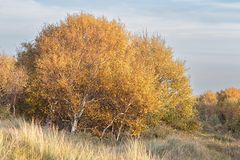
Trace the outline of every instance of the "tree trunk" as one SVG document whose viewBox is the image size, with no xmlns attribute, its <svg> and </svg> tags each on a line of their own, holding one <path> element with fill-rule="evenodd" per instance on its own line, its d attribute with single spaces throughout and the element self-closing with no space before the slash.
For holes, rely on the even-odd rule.
<svg viewBox="0 0 240 160">
<path fill-rule="evenodd" d="M 78 125 L 78 123 L 85 109 L 86 104 L 87 100 L 87 96 L 89 95 L 85 95 L 80 106 L 80 112 L 79 112 L 75 114 L 74 115 L 74 116 L 71 128 L 71 133 L 75 133 Z"/>
<path fill-rule="evenodd" d="M 75 133 L 76 131 L 79 119 L 78 120 L 77 115 L 75 115 L 73 121 L 71 129 L 71 133 Z"/>
<path fill-rule="evenodd" d="M 120 136 L 122 131 L 123 125 L 124 120 L 125 122 L 126 114 L 127 112 L 130 107 L 131 103 L 129 103 L 124 113 L 123 118 L 121 121 L 121 125 L 120 125 L 117 136 L 116 141 L 119 141 Z"/>
<path fill-rule="evenodd" d="M 121 124 L 119 128 L 119 130 L 117 136 L 116 141 L 120 141 L 119 140 L 121 134 L 121 131 L 123 126 L 123 122 L 121 122 Z"/>
<path fill-rule="evenodd" d="M 52 124 L 52 122 L 50 118 L 47 118 L 45 123 L 45 127 L 46 129 L 51 128 Z"/>
<path fill-rule="evenodd" d="M 17 96 L 14 90 L 13 100 L 12 104 L 13 116 L 16 117 L 16 102 Z"/>
<path fill-rule="evenodd" d="M 114 121 L 113 119 L 106 128 L 105 127 L 103 131 L 100 139 L 102 139 L 104 136 L 107 129 L 112 126 L 112 125 Z"/>
</svg>

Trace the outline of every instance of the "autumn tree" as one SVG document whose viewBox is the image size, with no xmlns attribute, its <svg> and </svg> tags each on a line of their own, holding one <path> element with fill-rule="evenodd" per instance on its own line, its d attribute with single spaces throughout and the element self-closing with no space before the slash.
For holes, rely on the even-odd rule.
<svg viewBox="0 0 240 160">
<path fill-rule="evenodd" d="M 16 66 L 16 59 L 12 57 L 8 56 L 0 55 L 0 102 L 2 106 L 10 106 L 13 114 L 15 117 L 16 111 L 16 105 L 18 98 L 18 96 L 22 93 L 25 86 L 26 86 L 27 78 L 26 74 L 23 68 L 19 67 Z"/>
<path fill-rule="evenodd" d="M 240 133 L 240 89 L 234 88 L 228 88 L 217 93 L 218 97 L 218 106 L 220 119 L 222 123 L 226 123 L 226 125 L 230 127 L 231 130 L 237 130 L 238 133 Z"/>
<path fill-rule="evenodd" d="M 213 129 L 216 128 L 220 128 L 221 131 L 234 133 L 234 135 L 240 135 L 240 89 L 234 88 L 227 88 L 229 89 L 222 90 L 216 93 L 209 91 L 200 96 L 199 95 L 197 106 L 198 109 L 202 120 L 203 120 L 206 129 L 207 128 Z"/>
<path fill-rule="evenodd" d="M 174 60 L 171 48 L 167 47 L 164 42 L 159 36 L 154 36 L 150 37 L 147 35 L 142 36 L 135 36 L 133 39 L 133 45 L 137 50 L 137 58 L 141 64 L 143 64 L 148 68 L 148 72 L 152 71 L 156 81 L 156 86 L 159 95 L 159 99 L 162 103 L 162 107 L 160 107 L 158 112 L 150 116 L 150 120 L 155 123 L 159 123 L 159 121 L 164 121 L 169 124 L 175 127 L 188 130 L 196 128 L 198 126 L 196 118 L 196 111 L 193 107 L 195 102 L 195 98 L 193 97 L 191 87 L 189 83 L 189 80 L 185 72 L 184 63 L 178 60 Z"/>
<path fill-rule="evenodd" d="M 166 46 L 159 37 L 133 36 L 124 29 L 123 25 L 116 21 L 109 21 L 104 18 L 99 18 L 86 14 L 68 16 L 66 19 L 57 24 L 45 26 L 32 44 L 25 44 L 24 48 L 18 55 L 19 65 L 26 67 L 30 76 L 27 101 L 34 115 L 57 124 L 65 124 L 70 127 L 71 132 L 75 132 L 78 129 L 87 129 L 91 132 L 102 137 L 108 133 L 114 134 L 118 140 L 122 132 L 137 135 L 149 124 L 146 117 L 153 117 L 157 124 L 163 121 L 173 126 L 184 129 L 189 129 L 195 114 L 193 107 L 194 99 L 192 96 L 188 78 L 185 74 L 184 64 L 180 61 L 174 60 L 171 49 Z"/>
<path fill-rule="evenodd" d="M 28 74 L 30 74 L 34 73 L 36 66 L 36 60 L 38 57 L 38 46 L 37 48 L 33 42 L 26 42 L 21 44 L 21 48 L 18 49 L 17 54 L 17 65 L 20 66 L 24 66 L 24 67 L 27 71 Z"/>
<path fill-rule="evenodd" d="M 240 102 L 240 89 L 234 88 L 230 88 L 223 90 L 217 93 L 218 98 L 219 102 L 218 101 L 219 105 L 220 105 L 224 103 L 228 103 L 237 104 Z"/>
<path fill-rule="evenodd" d="M 127 130 L 134 134 L 138 134 L 143 126 L 144 114 L 154 110 L 160 106 L 154 84 L 155 82 L 153 77 L 142 69 L 144 66 L 134 63 L 135 59 L 135 50 L 128 46 L 129 44 L 128 34 L 124 29 L 122 25 L 115 21 L 108 21 L 103 18 L 97 18 L 84 14 L 71 16 L 57 25 L 51 25 L 44 28 L 37 39 L 35 45 L 38 51 L 39 59 L 35 60 L 36 64 L 36 69 L 30 89 L 30 97 L 28 100 L 32 105 L 35 104 L 37 108 L 41 107 L 41 109 L 46 115 L 50 119 L 54 122 L 61 121 L 69 121 L 71 124 L 71 132 L 75 132 L 80 121 L 84 116 L 85 120 L 80 123 L 87 128 L 96 128 L 103 136 L 105 132 L 110 130 L 119 138 L 121 132 Z M 39 101 L 44 103 L 39 105 Z"/>
<path fill-rule="evenodd" d="M 197 105 L 201 118 L 202 119 L 206 121 L 217 112 L 217 105 L 218 101 L 217 94 L 211 91 L 207 91 L 198 98 L 198 103 Z"/>
</svg>

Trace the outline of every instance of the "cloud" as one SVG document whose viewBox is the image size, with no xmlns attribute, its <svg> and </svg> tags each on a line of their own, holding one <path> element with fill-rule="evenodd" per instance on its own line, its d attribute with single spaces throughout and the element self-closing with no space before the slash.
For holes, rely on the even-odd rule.
<svg viewBox="0 0 240 160">
<path fill-rule="evenodd" d="M 199 0 L 198 3 L 202 5 L 205 5 L 209 7 L 220 9 L 229 10 L 236 9 L 236 10 L 240 9 L 240 2 L 235 2 L 237 1 L 231 2 L 233 1 L 226 1 L 228 0 L 224 1 L 204 0 Z M 196 1 L 191 1 L 194 2 L 196 3 Z"/>
<path fill-rule="evenodd" d="M 57 7 L 53 6 L 49 6 L 43 5 L 33 0 L 0 0 L 1 5 L 0 6 L 0 11 L 1 19 L 16 19 L 21 20 L 19 19 L 27 20 L 40 21 L 44 20 L 45 21 L 50 21 L 63 16 L 64 15 L 68 12 L 70 12 L 74 11 L 67 8 Z"/>
<path fill-rule="evenodd" d="M 210 3 L 210 5 L 211 5 L 218 8 L 225 9 L 238 9 L 236 10 L 240 9 L 240 3 L 238 2 L 234 2 L 236 3 Z"/>
<path fill-rule="evenodd" d="M 0 37 L 0 46 L 1 50 L 5 50 L 6 52 L 10 52 L 12 55 L 15 51 L 15 47 L 19 45 L 22 42 L 28 40 L 32 40 L 36 35 L 42 26 L 46 23 L 52 23 L 61 18 L 66 16 L 67 13 L 73 12 L 73 10 L 65 8 L 49 6 L 45 6 L 32 0 L 0 0 Z"/>
<path fill-rule="evenodd" d="M 240 4 L 238 0 L 171 0 L 174 2 L 187 3 L 191 3 L 197 5 L 203 5 L 211 7 L 226 9 L 238 9 L 240 6 Z"/>
<path fill-rule="evenodd" d="M 240 57 L 240 47 L 238 43 L 240 40 L 240 3 L 236 1 L 224 0 L 171 0 L 167 1 L 147 0 L 121 0 L 123 1 L 107 0 L 103 1 L 97 0 L 91 0 L 87 1 L 79 0 L 71 0 L 67 1 L 61 0 L 0 0 L 0 48 L 11 54 L 15 54 L 15 49 L 21 42 L 33 40 L 44 24 L 55 23 L 64 18 L 69 13 L 73 13 L 83 11 L 91 13 L 97 16 L 105 16 L 109 19 L 116 19 L 120 18 L 121 22 L 125 24 L 127 29 L 133 32 L 140 33 L 146 29 L 151 33 L 160 33 L 166 41 L 174 50 L 175 57 L 183 59 L 187 61 L 187 67 L 190 68 L 188 72 L 192 77 L 192 82 L 195 93 L 199 93 L 206 89 L 220 89 L 232 84 L 237 86 L 240 76 L 236 74 L 236 68 L 240 68 L 238 60 Z M 214 86 L 216 79 L 213 77 L 224 78 Z"/>
</svg>

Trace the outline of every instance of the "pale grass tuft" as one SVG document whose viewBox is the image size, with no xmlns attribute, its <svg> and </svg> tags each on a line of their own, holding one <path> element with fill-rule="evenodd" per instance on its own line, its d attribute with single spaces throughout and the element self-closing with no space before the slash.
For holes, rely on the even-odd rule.
<svg viewBox="0 0 240 160">
<path fill-rule="evenodd" d="M 130 141 L 125 144 L 121 144 L 118 146 L 110 146 L 103 143 L 94 143 L 80 137 L 77 143 L 74 143 L 67 134 L 59 132 L 55 129 L 48 130 L 44 130 L 39 126 L 33 123 L 29 124 L 22 120 L 18 120 L 14 127 L 13 123 L 6 122 L 1 122 L 0 126 L 0 151 L 1 155 L 5 155 L 0 158 L 2 160 L 14 159 L 13 160 L 54 160 L 113 160 L 111 159 L 120 160 L 151 160 L 151 156 L 147 152 L 146 148 L 143 143 L 133 140 Z M 3 124 L 8 123 L 8 125 Z"/>
<path fill-rule="evenodd" d="M 200 137 L 192 135 L 175 135 L 175 133 L 163 139 L 131 139 L 124 141 L 119 144 L 113 143 L 111 144 L 99 141 L 99 140 L 92 137 L 87 137 L 81 134 L 79 135 L 69 135 L 69 133 L 60 132 L 56 129 L 42 129 L 40 126 L 33 123 L 30 124 L 22 120 L 15 120 L 9 121 L 0 121 L 0 160 L 159 160 L 231 160 L 240 159 L 240 147 L 239 142 L 229 143 L 231 142 L 221 142 L 217 140 Z"/>
</svg>

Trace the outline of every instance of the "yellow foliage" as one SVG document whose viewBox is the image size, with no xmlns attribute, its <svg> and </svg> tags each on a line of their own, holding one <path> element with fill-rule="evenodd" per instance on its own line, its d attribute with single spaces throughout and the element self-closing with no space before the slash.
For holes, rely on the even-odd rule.
<svg viewBox="0 0 240 160">
<path fill-rule="evenodd" d="M 180 61 L 173 59 L 171 49 L 167 47 L 161 39 L 157 36 L 149 37 L 147 35 L 140 37 L 133 37 L 133 45 L 137 50 L 137 58 L 140 64 L 145 64 L 147 72 L 152 74 L 156 82 L 155 84 L 158 91 L 158 96 L 161 103 L 162 107 L 159 108 L 159 112 L 155 115 L 151 115 L 172 125 L 172 126 L 184 129 L 182 126 L 195 117 L 196 111 L 192 108 L 195 102 L 189 82 L 189 80 L 185 73 L 184 63 Z M 154 123 L 159 123 L 159 120 Z"/>
<path fill-rule="evenodd" d="M 102 132 L 102 137 L 105 132 L 111 132 L 118 137 L 121 132 L 128 132 L 134 135 L 139 135 L 146 126 L 146 117 L 149 113 L 160 115 L 161 120 L 165 120 L 170 123 L 174 123 L 180 120 L 183 124 L 195 116 L 195 112 L 192 107 L 194 100 L 192 96 L 188 78 L 185 74 L 184 64 L 173 59 L 171 50 L 157 37 L 145 37 L 131 36 L 120 23 L 114 20 L 110 22 L 104 18 L 95 18 L 94 16 L 86 14 L 69 16 L 58 24 L 46 26 L 40 33 L 36 39 L 34 44 L 29 47 L 29 52 L 22 52 L 27 57 L 36 57 L 33 61 L 34 65 L 26 65 L 34 68 L 28 71 L 33 71 L 31 84 L 29 88 L 30 95 L 28 99 L 31 105 L 38 111 L 42 111 L 46 117 L 56 123 L 69 121 L 73 132 L 77 124 L 82 127 L 90 128 L 94 131 Z M 167 116 L 174 114 L 175 118 L 170 120 L 166 120 Z M 28 54 L 31 53 L 36 56 Z"/>
<path fill-rule="evenodd" d="M 27 81 L 27 76 L 24 69 L 21 67 L 16 66 L 16 59 L 12 57 L 3 55 L 0 55 L 0 106 L 2 105 L 11 106 L 14 116 L 15 114 L 15 106 L 18 99 L 18 95 L 20 95 L 23 91 L 24 87 L 26 87 Z"/>
<path fill-rule="evenodd" d="M 218 98 L 221 104 L 222 103 L 226 102 L 229 103 L 236 104 L 240 102 L 240 89 L 234 88 L 230 88 L 226 89 L 218 93 Z"/>
</svg>

